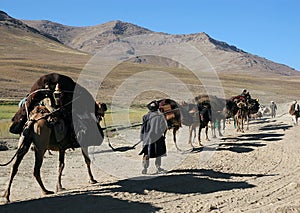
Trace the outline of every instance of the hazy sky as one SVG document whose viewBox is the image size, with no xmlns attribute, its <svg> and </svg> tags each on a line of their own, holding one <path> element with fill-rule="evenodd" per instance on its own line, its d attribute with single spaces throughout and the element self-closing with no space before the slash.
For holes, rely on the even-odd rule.
<svg viewBox="0 0 300 213">
<path fill-rule="evenodd" d="M 258 55 L 276 62 L 285 64 L 300 71 L 300 0 L 294 0 L 189 0 L 182 1 L 172 0 L 117 0 L 113 1 L 107 0 L 53 0 L 49 1 L 33 0 L 1 0 L 0 5 L 0 9 L 6 12 L 11 16 L 18 19 L 35 20 L 48 20 L 71 26 L 90 26 L 100 24 L 114 20 L 119 20 L 132 23 L 149 29 L 154 31 L 175 34 L 184 34 L 204 32 L 215 39 L 226 42 L 250 53 Z"/>
</svg>

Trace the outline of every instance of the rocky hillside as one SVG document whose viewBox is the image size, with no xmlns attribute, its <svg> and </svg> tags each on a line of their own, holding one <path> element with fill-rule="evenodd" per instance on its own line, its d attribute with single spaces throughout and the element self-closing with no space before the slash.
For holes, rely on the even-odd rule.
<svg viewBox="0 0 300 213">
<path fill-rule="evenodd" d="M 0 90 L 0 99 L 18 99 L 26 94 L 32 85 L 33 82 L 43 74 L 53 72 L 58 72 L 75 78 L 82 68 L 90 58 L 90 54 L 85 53 L 71 48 L 63 44 L 53 37 L 27 25 L 21 21 L 14 19 L 5 13 L 0 11 L 0 75 L 1 73 L 0 81 L 1 85 Z"/>
<path fill-rule="evenodd" d="M 27 25 L 21 21 L 13 18 L 11 17 L 6 13 L 2 11 L 0 11 L 0 26 L 3 26 L 11 28 L 16 28 L 24 30 L 28 32 L 29 32 L 41 35 L 58 42 L 60 41 L 54 36 L 51 36 L 51 34 L 45 33 Z"/>
<path fill-rule="evenodd" d="M 93 54 L 106 45 L 121 38 L 130 36 L 151 33 L 152 31 L 129 23 L 118 21 L 112 21 L 107 23 L 94 26 L 84 27 L 76 27 L 66 26 L 61 24 L 48 21 L 29 21 L 23 20 L 23 22 L 32 27 L 39 30 L 39 31 L 54 37 L 64 44 L 73 48 Z"/>
<path fill-rule="evenodd" d="M 289 67 L 246 52 L 234 46 L 221 41 L 215 40 L 205 33 L 181 35 L 166 35 L 160 43 L 165 43 L 176 38 L 177 44 L 190 42 L 198 48 L 210 62 L 217 72 L 228 73 L 238 73 L 242 72 L 256 75 L 259 74 L 275 74 L 289 76 L 299 75 L 299 72 Z M 48 21 L 28 21 L 24 20 L 23 22 L 45 34 L 55 38 L 64 44 L 75 49 L 94 54 L 101 48 L 110 43 L 122 38 L 136 35 L 149 34 L 162 34 L 129 23 L 118 21 L 113 21 L 95 26 L 83 27 L 71 27 Z M 163 66 L 176 66 L 176 64 L 166 61 L 147 57 L 143 56 L 136 60 L 140 63 L 158 63 Z M 139 42 L 143 45 L 143 41 Z"/>
</svg>

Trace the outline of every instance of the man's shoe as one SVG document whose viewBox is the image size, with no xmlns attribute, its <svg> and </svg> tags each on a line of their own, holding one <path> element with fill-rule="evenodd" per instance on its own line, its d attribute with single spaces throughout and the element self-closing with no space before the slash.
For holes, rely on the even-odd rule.
<svg viewBox="0 0 300 213">
<path fill-rule="evenodd" d="M 167 171 L 159 167 L 158 169 L 157 167 L 157 174 L 160 174 L 167 173 Z"/>
<path fill-rule="evenodd" d="M 142 174 L 147 174 L 147 169 L 145 167 L 142 171 Z"/>
</svg>

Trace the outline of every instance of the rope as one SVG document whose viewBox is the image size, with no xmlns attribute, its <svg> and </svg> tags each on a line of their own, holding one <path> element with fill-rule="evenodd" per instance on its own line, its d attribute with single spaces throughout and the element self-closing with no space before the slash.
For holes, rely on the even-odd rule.
<svg viewBox="0 0 300 213">
<path fill-rule="evenodd" d="M 18 148 L 18 149 L 14 155 L 10 160 L 10 161 L 4 164 L 0 164 L 0 166 L 8 166 L 6 165 L 10 164 L 20 151 L 20 148 Z"/>
<path fill-rule="evenodd" d="M 107 138 L 109 147 L 114 151 L 115 151 L 115 149 L 111 144 L 109 139 L 106 125 L 106 120 L 104 115 L 103 120 L 105 129 L 105 133 Z"/>
<path fill-rule="evenodd" d="M 108 135 L 108 128 L 106 125 L 105 117 L 103 117 L 104 127 L 105 133 L 108 140 L 108 144 L 110 148 L 114 151 L 127 151 L 131 149 L 135 149 L 136 146 L 142 142 L 142 140 L 140 140 L 132 146 L 128 147 L 124 147 L 114 148 L 111 144 Z M 111 132 L 119 130 L 121 130 L 134 127 L 141 126 L 142 126 L 147 122 L 157 116 L 161 116 L 163 114 L 163 115 L 168 113 L 180 110 L 179 107 L 177 108 L 172 110 L 168 110 L 168 111 L 163 113 L 161 114 L 154 115 L 154 116 L 146 120 L 145 122 L 129 126 L 125 127 L 115 128 L 109 131 L 111 131 Z M 176 142 L 175 141 L 175 145 L 177 149 L 181 151 L 177 146 Z"/>
<path fill-rule="evenodd" d="M 24 146 L 24 144 L 25 136 L 22 142 L 18 148 L 16 152 L 13 156 L 7 163 L 1 164 L 0 165 L 1 166 L 6 166 L 10 164 L 14 159 L 22 150 Z M 29 127 L 27 128 L 30 128 L 30 124 Z"/>
</svg>

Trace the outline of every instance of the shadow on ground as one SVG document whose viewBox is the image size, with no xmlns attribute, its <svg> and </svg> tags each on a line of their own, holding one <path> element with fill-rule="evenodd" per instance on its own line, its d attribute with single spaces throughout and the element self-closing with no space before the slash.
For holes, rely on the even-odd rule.
<svg viewBox="0 0 300 213">
<path fill-rule="evenodd" d="M 58 195 L 54 197 L 46 197 L 38 199 L 11 203 L 0 206 L 0 212 L 2 213 L 6 212 L 8 213 L 12 212 L 16 213 L 21 212 L 61 212 L 61 213 L 68 212 L 155 212 L 161 209 L 147 203 L 136 202 L 130 201 L 117 199 L 103 194 L 102 190 L 77 192 L 81 194 L 62 195 Z"/>
<path fill-rule="evenodd" d="M 91 190 L 85 190 L 75 191 L 50 197 L 46 197 L 38 199 L 11 203 L 4 205 L 0 205 L 0 212 L 24 212 L 25 209 L 28 212 L 108 212 L 154 212 L 160 210 L 161 208 L 156 207 L 150 203 L 119 199 L 106 195 L 109 193 L 131 193 L 135 196 L 142 196 L 146 193 L 152 190 L 160 192 L 181 194 L 181 195 L 193 193 L 197 193 L 204 194 L 222 191 L 226 191 L 236 189 L 245 189 L 255 187 L 255 185 L 250 184 L 245 181 L 233 181 L 232 178 L 235 177 L 245 178 L 250 177 L 257 177 L 257 178 L 265 176 L 261 174 L 247 174 L 225 173 L 212 170 L 198 169 L 185 169 L 181 170 L 174 170 L 160 176 L 154 178 L 139 180 L 119 180 L 119 181 L 107 184 L 98 184 L 99 189 Z"/>
<path fill-rule="evenodd" d="M 135 181 L 133 180 L 121 180 L 115 183 L 109 184 L 106 186 L 117 185 L 121 187 L 113 189 L 113 191 L 118 192 L 126 192 L 140 194 L 144 194 L 145 189 L 149 191 L 153 190 L 168 193 L 184 194 L 197 193 L 204 194 L 222 191 L 226 191 L 236 189 L 245 189 L 255 187 L 255 185 L 250 184 L 244 181 L 230 181 L 231 177 L 248 177 L 250 176 L 261 177 L 264 175 L 256 174 L 234 174 L 218 172 L 212 170 L 198 169 L 186 169 L 182 170 L 175 170 L 171 171 L 164 175 L 160 176 L 156 178 Z M 219 180 L 224 179 L 226 180 Z"/>
</svg>

